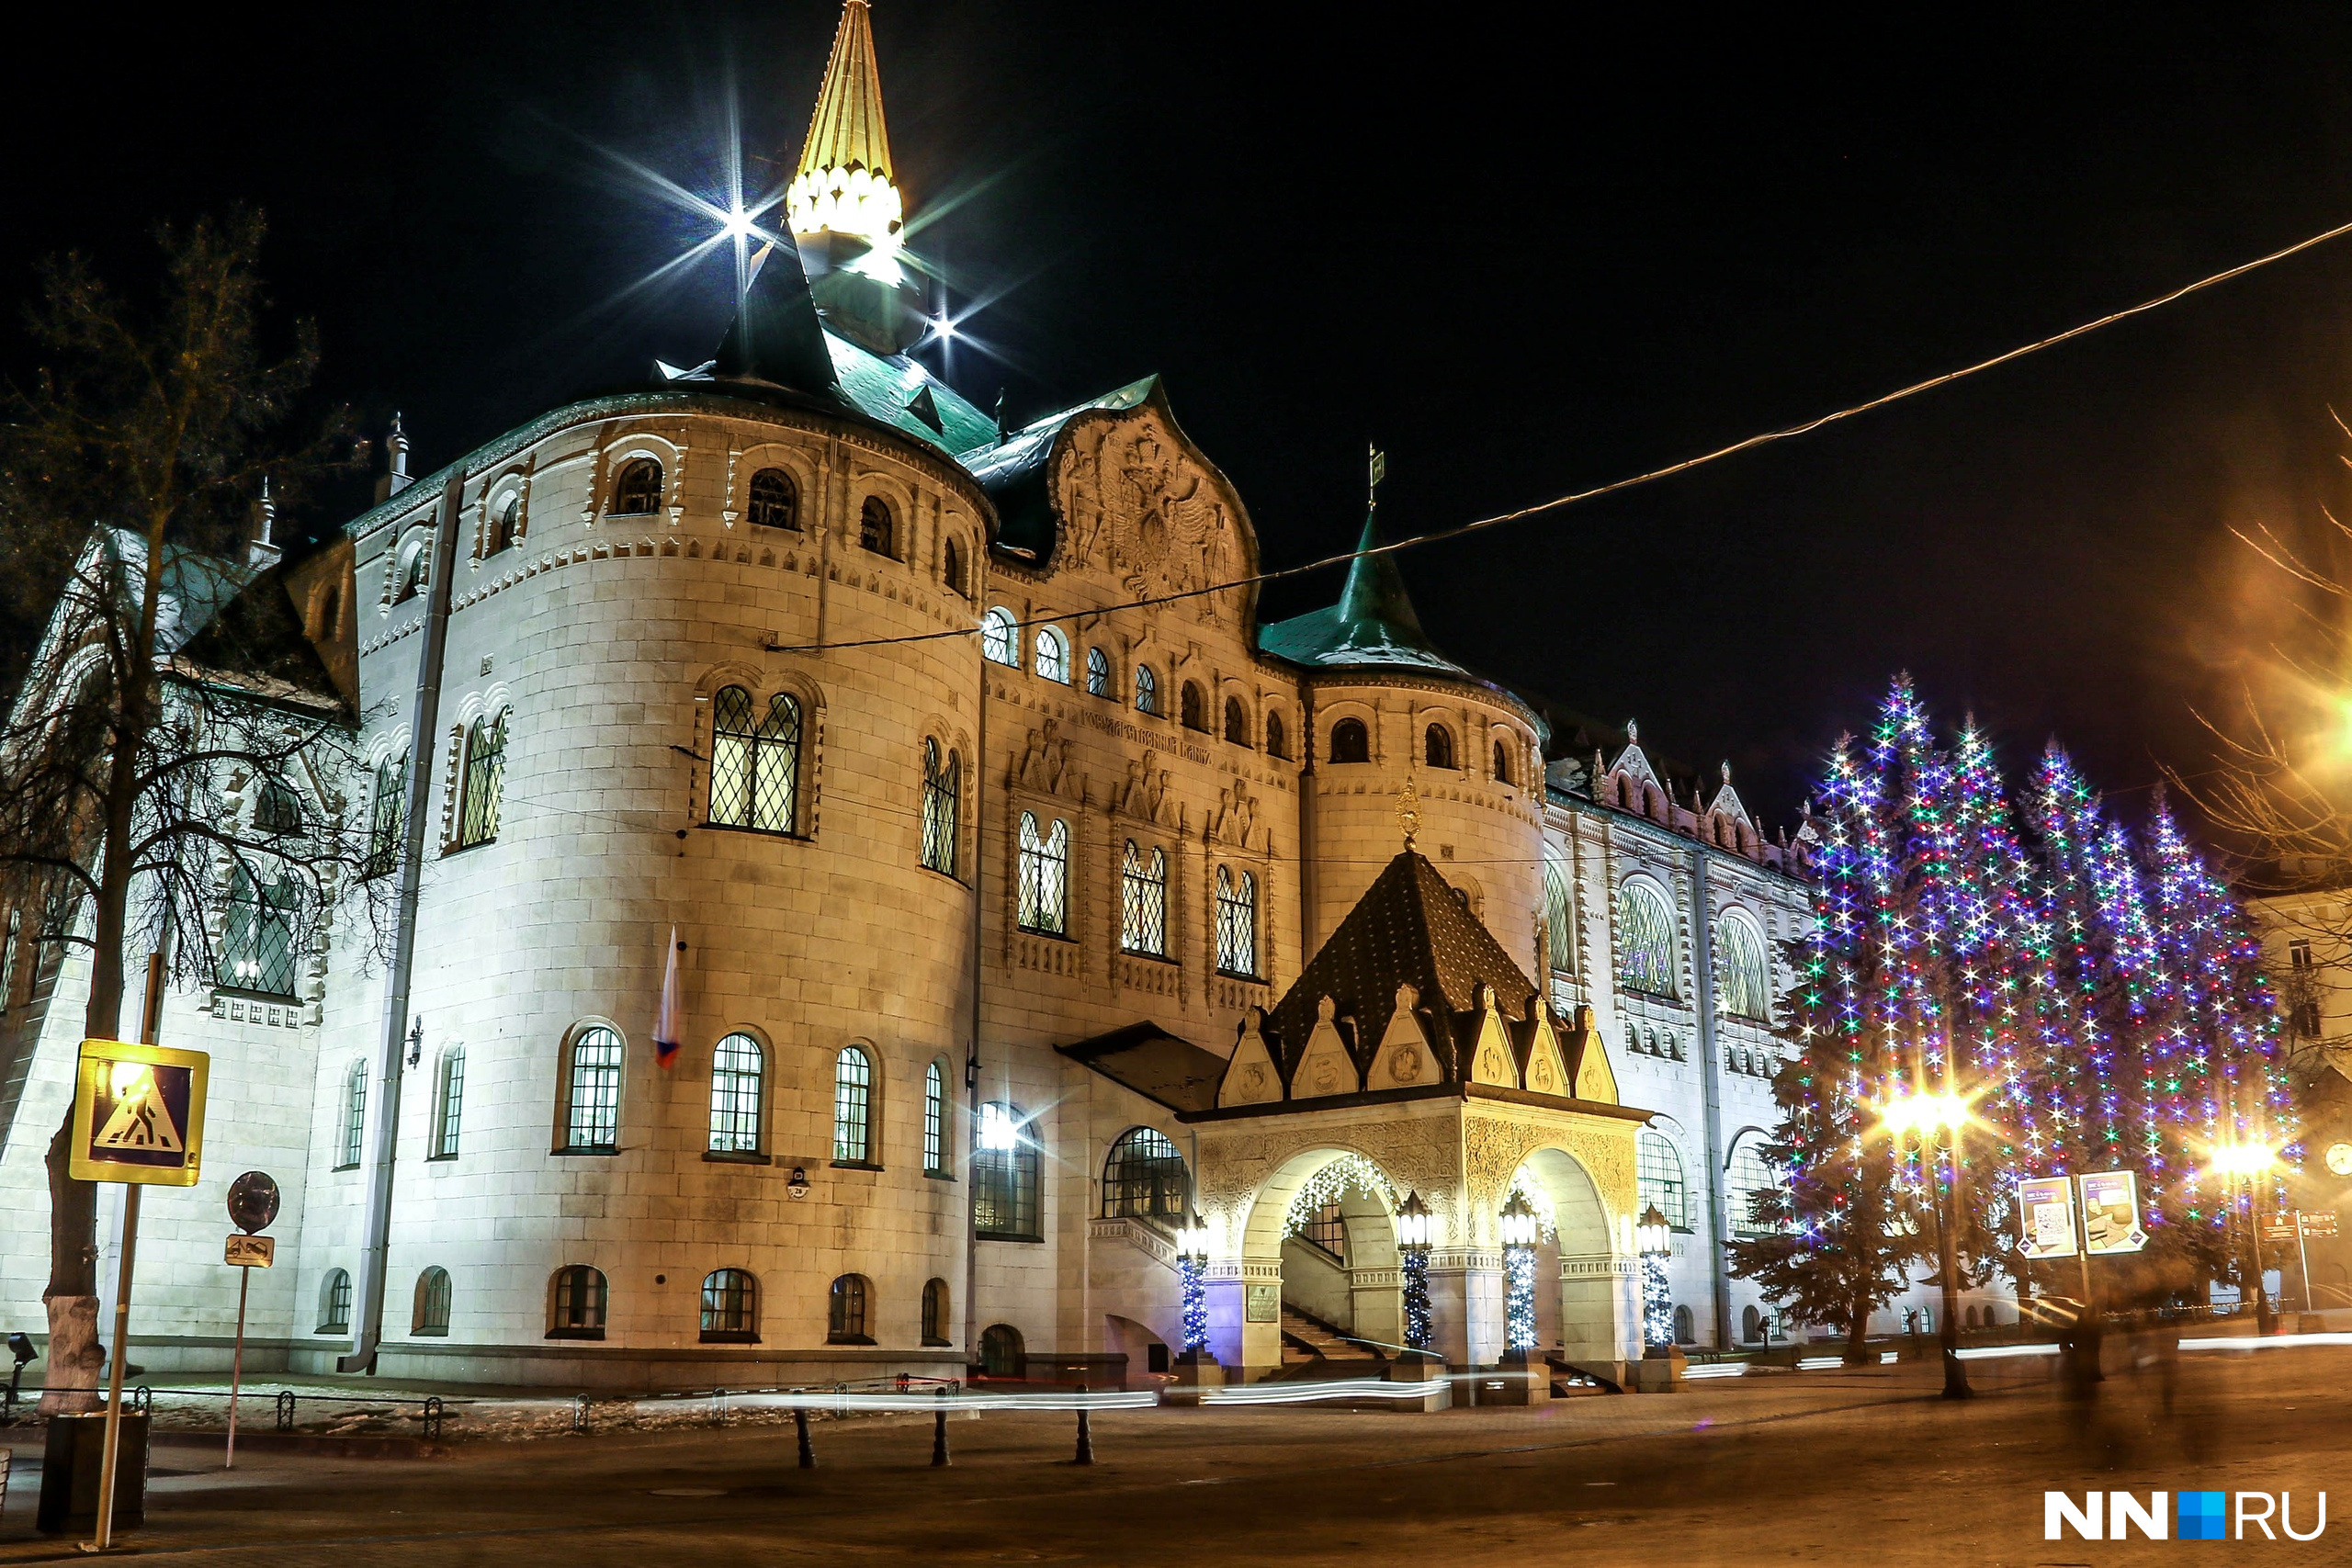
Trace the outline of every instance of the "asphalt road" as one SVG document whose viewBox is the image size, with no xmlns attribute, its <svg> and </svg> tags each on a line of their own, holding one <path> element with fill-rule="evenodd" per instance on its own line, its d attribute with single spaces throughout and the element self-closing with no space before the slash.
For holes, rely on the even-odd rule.
<svg viewBox="0 0 2352 1568">
<path fill-rule="evenodd" d="M 952 1421 L 953 1466 L 930 1468 L 931 1422 L 896 1416 L 816 1424 L 817 1470 L 797 1470 L 789 1427 L 596 1436 L 458 1446 L 437 1459 L 357 1461 L 246 1452 L 230 1475 L 207 1448 L 158 1445 L 146 1529 L 132 1535 L 142 1558 L 220 1568 L 352 1568 L 564 1563 L 570 1568 L 736 1560 L 849 1563 L 1329 1564 L 1417 1560 L 1448 1564 L 1592 1563 L 2189 1563 L 2255 1552 L 2269 1562 L 2352 1562 L 2352 1519 L 2309 1543 L 2044 1542 L 2043 1491 L 2290 1491 L 2298 1529 L 2310 1529 L 2317 1494 L 2337 1484 L 2352 1512 L 2352 1348 L 2301 1348 L 2203 1356 L 2111 1377 L 2091 1399 L 2068 1398 L 2034 1366 L 1976 1364 L 1982 1396 L 1961 1405 L 1939 1400 L 1931 1366 L 1806 1373 L 1702 1383 L 1674 1396 L 1583 1397 L 1537 1408 L 1409 1415 L 1294 1409 L 1112 1413 L 1093 1417 L 1097 1464 L 1072 1466 L 1074 1416 L 993 1414 Z M 0 1519 L 0 1562 L 74 1556 L 70 1543 L 30 1535 L 34 1479 L 20 1475 Z"/>
</svg>

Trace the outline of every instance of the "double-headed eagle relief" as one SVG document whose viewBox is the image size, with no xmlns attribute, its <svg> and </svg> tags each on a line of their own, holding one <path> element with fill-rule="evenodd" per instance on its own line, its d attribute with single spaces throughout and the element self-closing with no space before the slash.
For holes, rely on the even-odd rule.
<svg viewBox="0 0 2352 1568">
<path fill-rule="evenodd" d="M 1222 625 L 1234 611 L 1238 591 L 1196 592 L 1238 575 L 1244 558 L 1236 536 L 1236 507 L 1222 480 L 1197 460 L 1154 411 L 1121 419 L 1089 421 L 1074 430 L 1056 475 L 1055 496 L 1068 530 L 1072 559 L 1110 572 L 1137 599 L 1198 592 L 1184 603 L 1203 624 Z"/>
</svg>

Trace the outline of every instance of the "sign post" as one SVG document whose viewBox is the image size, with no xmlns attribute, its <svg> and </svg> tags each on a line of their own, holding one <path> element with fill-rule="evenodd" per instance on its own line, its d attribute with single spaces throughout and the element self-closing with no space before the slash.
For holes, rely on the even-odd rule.
<svg viewBox="0 0 2352 1568">
<path fill-rule="evenodd" d="M 278 1211 L 279 1192 L 274 1179 L 263 1172 L 251 1171 L 240 1176 L 231 1186 L 226 1199 L 230 1217 L 241 1228 L 226 1239 L 225 1262 L 241 1270 L 240 1302 L 232 1364 L 232 1382 L 228 1409 L 225 1470 L 232 1470 L 242 1370 L 242 1352 L 249 1287 L 253 1268 L 269 1268 L 274 1260 L 274 1239 L 255 1234 L 271 1223 Z"/>
<path fill-rule="evenodd" d="M 203 1053 L 98 1039 L 83 1041 L 78 1062 L 69 1169 L 73 1179 L 126 1185 L 96 1529 L 93 1550 L 111 1551 L 123 1375 L 141 1190 L 146 1185 L 192 1186 L 199 1179 L 201 1134 L 209 1058 Z M 151 953 L 144 1032 L 152 1039 L 157 1029 L 162 998 L 162 953 Z"/>
</svg>

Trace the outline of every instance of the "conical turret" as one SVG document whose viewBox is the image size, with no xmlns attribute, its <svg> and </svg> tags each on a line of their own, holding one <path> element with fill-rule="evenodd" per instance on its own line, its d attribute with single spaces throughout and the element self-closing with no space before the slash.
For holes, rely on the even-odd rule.
<svg viewBox="0 0 2352 1568">
<path fill-rule="evenodd" d="M 1268 651 L 1307 666 L 1398 666 L 1467 677 L 1467 673 L 1439 651 L 1420 626 L 1393 552 L 1385 550 L 1375 506 L 1369 510 L 1339 604 L 1263 628 L 1260 643 Z"/>
</svg>

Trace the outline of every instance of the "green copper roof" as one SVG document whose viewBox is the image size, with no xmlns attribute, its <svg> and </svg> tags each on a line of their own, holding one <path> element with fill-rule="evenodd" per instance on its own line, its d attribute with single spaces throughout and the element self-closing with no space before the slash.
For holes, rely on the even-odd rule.
<svg viewBox="0 0 2352 1568">
<path fill-rule="evenodd" d="M 1339 604 L 1261 628 L 1259 640 L 1263 650 L 1308 668 L 1371 667 L 1408 670 L 1472 680 L 1478 679 L 1438 651 L 1420 626 L 1393 554 L 1365 554 L 1383 544 L 1375 510 L 1369 513 Z"/>
<path fill-rule="evenodd" d="M 1042 418 L 998 441 L 991 424 L 986 443 L 960 451 L 956 461 L 977 479 L 999 510 L 1000 525 L 995 543 L 1036 562 L 1049 558 L 1055 542 L 1055 526 L 1046 484 L 1046 465 L 1057 436 L 1071 419 L 1090 410 L 1126 411 L 1139 406 L 1159 387 L 1158 376 L 1142 378 L 1100 397 Z"/>
<path fill-rule="evenodd" d="M 862 412 L 953 456 L 997 440 L 998 431 L 993 418 L 967 401 L 907 355 L 879 356 L 827 329 L 824 334 L 838 384 Z M 936 427 L 921 416 L 926 412 L 936 414 Z"/>
</svg>

